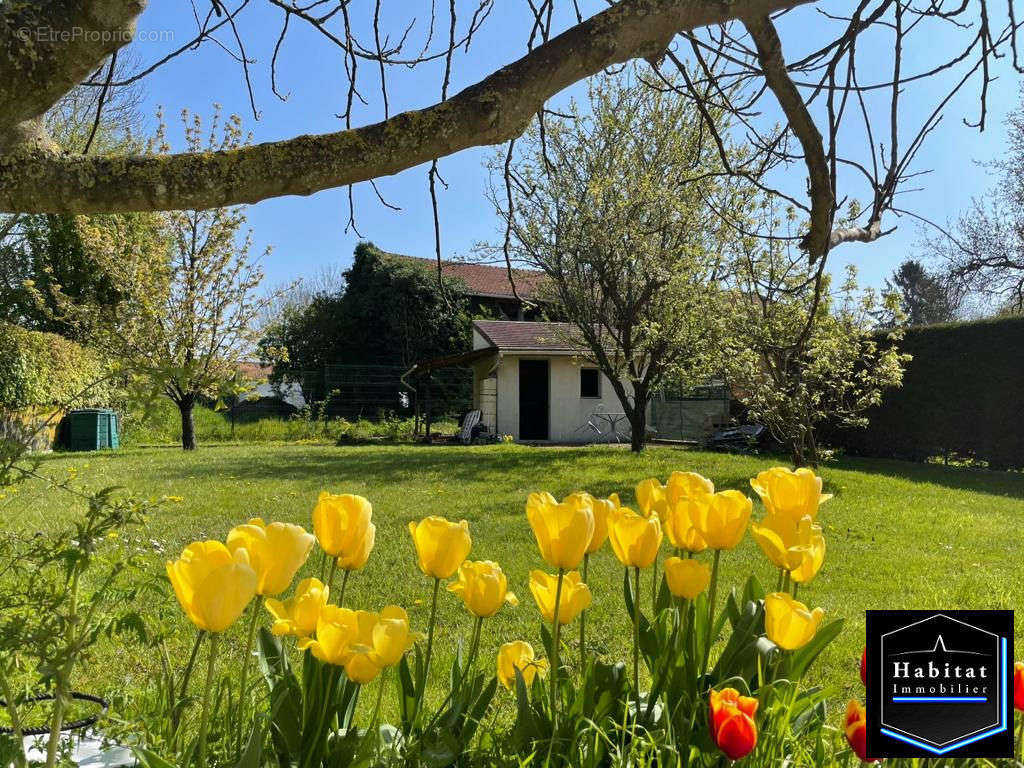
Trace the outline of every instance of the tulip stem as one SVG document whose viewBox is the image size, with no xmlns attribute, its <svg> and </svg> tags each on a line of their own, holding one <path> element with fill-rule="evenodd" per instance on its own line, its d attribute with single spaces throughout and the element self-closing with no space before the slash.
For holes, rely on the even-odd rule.
<svg viewBox="0 0 1024 768">
<path fill-rule="evenodd" d="M 337 604 L 339 608 L 343 607 L 346 591 L 347 585 L 351 571 L 345 568 L 340 594 L 339 595 Z"/>
<path fill-rule="evenodd" d="M 795 600 L 796 600 L 799 583 L 794 581 L 792 583 L 792 595 Z"/>
<path fill-rule="evenodd" d="M 374 736 L 376 742 L 376 733 L 382 701 L 383 693 L 387 680 L 388 668 L 384 668 L 380 676 L 376 700 L 371 721 L 371 729 L 375 731 Z"/>
<path fill-rule="evenodd" d="M 658 575 L 658 558 L 656 553 L 652 566 L 652 617 L 657 614 Z"/>
<path fill-rule="evenodd" d="M 710 652 L 714 632 L 713 631 L 717 588 L 721 550 L 716 548 L 714 556 L 708 596 L 708 623 L 706 633 L 706 642 L 704 652 L 702 667 L 702 677 L 707 673 L 707 669 L 710 657 Z"/>
<path fill-rule="evenodd" d="M 337 559 L 332 556 L 331 559 L 331 565 L 329 570 L 328 583 L 329 590 L 332 594 L 334 591 L 334 582 L 336 573 L 337 565 Z"/>
<path fill-rule="evenodd" d="M 580 613 L 580 674 L 582 675 L 586 665 L 586 612 L 585 610 Z M 583 558 L 582 571 L 582 580 L 586 585 L 588 578 L 589 553 L 585 553 Z"/>
<path fill-rule="evenodd" d="M 557 710 L 557 690 L 558 686 L 560 633 L 559 610 L 565 569 L 559 568 L 557 581 L 552 623 L 552 642 L 551 655 L 552 659 L 551 670 L 551 682 L 550 703 L 552 722 L 554 726 Z"/>
<path fill-rule="evenodd" d="M 204 691 L 203 695 L 198 745 L 198 768 L 206 768 L 208 764 L 207 757 L 207 744 L 210 702 L 215 672 L 215 663 L 219 646 L 220 634 L 214 633 L 211 638 L 208 654 L 208 664 Z"/>
<path fill-rule="evenodd" d="M 240 679 L 239 700 L 237 714 L 238 720 L 237 731 L 239 751 L 241 751 L 244 735 L 244 730 L 248 698 L 247 689 L 248 675 L 255 638 L 255 634 L 259 616 L 262 611 L 264 599 L 263 595 L 258 595 L 252 611 L 248 632 Z"/>
<path fill-rule="evenodd" d="M 179 691 L 175 692 L 173 688 L 173 679 L 171 695 L 172 700 L 171 735 L 172 745 L 180 724 L 181 708 L 174 706 L 179 698 L 184 699 L 187 694 L 191 678 L 202 642 L 206 635 L 205 631 L 200 629 L 197 633 L 189 659 L 184 669 Z"/>
<path fill-rule="evenodd" d="M 427 646 L 422 679 L 420 682 L 420 689 L 415 711 L 412 719 L 414 723 L 417 719 L 425 696 L 426 684 L 429 676 L 435 628 L 436 614 L 438 596 L 441 579 L 435 578 L 434 583 L 430 616 L 429 620 Z"/>
<path fill-rule="evenodd" d="M 639 628 L 640 606 L 640 567 L 634 567 L 634 596 L 633 627 L 633 666 L 634 680 L 636 691 L 636 715 L 639 716 L 640 708 L 639 652 Z"/>
</svg>

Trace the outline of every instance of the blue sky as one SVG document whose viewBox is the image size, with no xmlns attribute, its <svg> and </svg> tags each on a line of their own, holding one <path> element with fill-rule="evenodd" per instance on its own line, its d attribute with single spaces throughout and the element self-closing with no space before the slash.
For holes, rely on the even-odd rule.
<svg viewBox="0 0 1024 768">
<path fill-rule="evenodd" d="M 145 80 L 144 114 L 151 115 L 162 105 L 168 119 L 172 141 L 181 139 L 178 113 L 185 108 L 208 115 L 218 103 L 226 113 L 238 113 L 257 142 L 341 129 L 345 90 L 343 64 L 337 50 L 294 22 L 278 59 L 278 89 L 289 96 L 283 103 L 270 90 L 269 62 L 280 27 L 282 11 L 256 0 L 238 17 L 238 27 L 247 48 L 259 119 L 253 118 L 239 62 L 217 45 L 210 42 L 162 67 Z M 932 169 L 914 185 L 925 189 L 904 194 L 901 205 L 939 222 L 953 217 L 990 183 L 976 163 L 1000 156 L 1005 139 L 1003 118 L 1018 102 L 1018 79 L 1004 58 L 989 92 L 988 128 L 983 134 L 964 125 L 962 117 L 976 118 L 977 88 L 971 88 L 951 104 L 946 116 L 918 156 L 917 170 Z M 347 265 L 360 236 L 347 227 L 347 190 L 330 190 L 308 197 L 280 198 L 251 206 L 248 213 L 257 247 L 274 246 L 264 265 L 269 285 L 316 273 L 323 265 Z M 383 195 L 402 210 L 393 211 L 380 205 L 368 183 L 355 188 L 357 224 L 363 237 L 390 251 L 433 256 L 433 226 L 424 165 L 377 181 Z M 493 148 L 478 148 L 442 160 L 440 168 L 449 188 L 440 190 L 443 255 L 467 256 L 478 241 L 498 241 L 501 226 L 485 196 L 487 173 L 483 163 Z M 523 55 L 528 13 L 525 0 L 498 0 L 469 52 L 456 56 L 450 94 Z M 889 219 L 899 230 L 873 245 L 846 245 L 832 253 L 832 269 L 849 262 L 857 265 L 864 282 L 879 285 L 901 260 L 914 253 L 920 235 L 914 221 Z M 195 24 L 189 5 L 165 1 L 152 2 L 139 21 L 140 41 L 133 45 L 139 62 L 148 63 L 193 37 Z M 440 64 L 390 72 L 389 97 L 392 112 L 428 106 L 439 99 Z M 823 18 L 814 8 L 803 8 L 781 21 L 788 58 L 818 47 L 824 39 Z M 923 117 L 950 80 L 943 79 L 910 86 L 904 95 L 906 127 Z M 394 34 L 414 16 L 420 19 L 410 34 L 409 52 L 420 50 L 431 0 L 410 0 L 383 6 L 410 8 L 381 32 Z M 369 105 L 356 108 L 353 126 L 382 118 L 380 89 L 369 62 L 362 61 L 361 90 Z M 905 71 L 919 71 L 960 41 L 947 31 L 908 52 Z M 879 35 L 862 42 L 878 49 L 878 70 L 867 66 L 860 82 L 884 78 L 891 56 L 891 42 Z M 366 30 L 366 11 L 373 3 L 353 4 L 354 26 Z M 794 170 L 783 183 L 797 191 L 803 183 L 804 173 Z M 225 47 L 235 49 L 234 37 L 228 32 L 217 35 Z M 827 2 L 818 5 L 841 13 L 849 3 Z M 447 34 L 447 11 L 442 9 L 438 36 Z M 591 13 L 605 5 L 592 0 L 580 5 Z M 578 85 L 552 103 L 583 93 Z M 142 40 L 153 33 L 162 33 L 162 42 Z M 776 119 L 768 103 L 763 120 Z M 196 0 L 198 9 L 206 10 L 206 0 Z"/>
</svg>

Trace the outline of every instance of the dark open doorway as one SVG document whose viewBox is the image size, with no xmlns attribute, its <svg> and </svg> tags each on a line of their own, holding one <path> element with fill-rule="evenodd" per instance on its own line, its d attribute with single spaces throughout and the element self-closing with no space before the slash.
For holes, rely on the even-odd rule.
<svg viewBox="0 0 1024 768">
<path fill-rule="evenodd" d="M 549 360 L 519 360 L 519 440 L 549 440 Z"/>
</svg>

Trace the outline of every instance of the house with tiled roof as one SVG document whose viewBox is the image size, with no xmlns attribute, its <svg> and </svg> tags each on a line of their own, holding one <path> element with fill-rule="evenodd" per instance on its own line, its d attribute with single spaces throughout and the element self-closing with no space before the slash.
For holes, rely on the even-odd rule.
<svg viewBox="0 0 1024 768">
<path fill-rule="evenodd" d="M 472 314 L 485 314 L 502 320 L 530 320 L 539 318 L 541 306 L 544 302 L 542 284 L 546 278 L 542 271 L 517 268 L 510 270 L 503 264 L 489 264 L 441 260 L 441 271 L 443 276 L 457 279 L 465 285 Z M 438 263 L 436 259 L 389 253 L 385 256 L 420 266 L 425 270 L 436 273 Z"/>
<path fill-rule="evenodd" d="M 470 367 L 473 373 L 473 408 L 482 412 L 480 421 L 492 435 L 511 435 L 516 441 L 569 443 L 627 441 L 630 428 L 610 379 L 598 369 L 570 323 L 547 322 L 476 320 L 472 329 L 472 349 L 463 353 L 418 362 L 404 376 L 429 376 L 432 371 L 453 367 Z M 649 405 L 648 422 L 663 437 L 671 439 L 697 439 L 708 423 L 724 423 L 728 418 L 729 403 L 727 393 L 713 394 L 674 398 L 660 391 Z"/>
</svg>

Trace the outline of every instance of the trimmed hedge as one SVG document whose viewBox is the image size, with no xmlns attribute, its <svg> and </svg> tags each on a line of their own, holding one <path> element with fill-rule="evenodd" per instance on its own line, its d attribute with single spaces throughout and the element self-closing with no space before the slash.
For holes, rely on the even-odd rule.
<svg viewBox="0 0 1024 768">
<path fill-rule="evenodd" d="M 914 357 L 907 365 L 902 388 L 886 392 L 882 404 L 866 413 L 870 425 L 864 429 L 844 430 L 830 436 L 832 444 L 854 454 L 921 461 L 934 456 L 959 456 L 987 462 L 991 468 L 1024 468 L 1024 317 L 909 328 L 899 347 Z"/>
<path fill-rule="evenodd" d="M 16 326 L 0 323 L 0 409 L 8 411 L 41 406 L 60 406 L 83 407 L 108 403 L 112 390 L 108 381 L 96 382 L 105 376 L 105 365 L 95 353 L 59 335 L 26 330 Z"/>
</svg>

